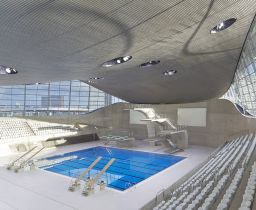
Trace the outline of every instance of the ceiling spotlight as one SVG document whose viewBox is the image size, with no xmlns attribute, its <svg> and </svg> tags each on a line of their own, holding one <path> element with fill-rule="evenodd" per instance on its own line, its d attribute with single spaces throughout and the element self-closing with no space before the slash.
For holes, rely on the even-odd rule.
<svg viewBox="0 0 256 210">
<path fill-rule="evenodd" d="M 125 57 L 121 57 L 115 58 L 109 61 L 104 62 L 101 66 L 104 67 L 112 67 L 112 66 L 124 63 L 132 59 L 132 56 L 123 56 Z"/>
<path fill-rule="evenodd" d="M 9 67 L 1 65 L 0 66 L 0 74 L 15 74 L 19 72 L 15 69 L 10 67 Z"/>
<path fill-rule="evenodd" d="M 104 77 L 91 77 L 90 80 L 99 80 L 104 79 Z"/>
<path fill-rule="evenodd" d="M 95 83 L 97 79 L 98 80 L 101 80 L 105 78 L 103 77 L 91 77 L 90 79 L 89 77 L 88 83 Z"/>
<path fill-rule="evenodd" d="M 156 65 L 160 63 L 160 60 L 153 60 L 149 61 L 145 63 L 140 64 L 139 67 L 150 67 L 154 65 Z"/>
<path fill-rule="evenodd" d="M 111 67 L 113 65 L 111 64 L 105 64 L 101 66 L 105 67 Z"/>
<path fill-rule="evenodd" d="M 169 70 L 162 73 L 166 76 L 171 76 L 177 73 L 177 71 L 175 70 Z"/>
<path fill-rule="evenodd" d="M 222 22 L 218 25 L 217 26 L 217 30 L 223 30 L 225 25 L 224 26 L 224 22 Z"/>
<path fill-rule="evenodd" d="M 29 83 L 24 85 L 38 85 L 43 83 L 37 82 L 35 83 Z"/>
<path fill-rule="evenodd" d="M 131 59 L 129 58 L 132 56 L 127 56 L 123 57 L 123 59 L 125 62 Z"/>
<path fill-rule="evenodd" d="M 8 74 L 10 74 L 11 73 L 11 69 L 9 68 L 7 68 L 5 69 Z"/>
<path fill-rule="evenodd" d="M 213 28 L 211 29 L 210 33 L 212 34 L 222 31 L 226 29 L 235 23 L 237 19 L 235 18 L 232 18 L 228 19 L 220 23 Z"/>
</svg>

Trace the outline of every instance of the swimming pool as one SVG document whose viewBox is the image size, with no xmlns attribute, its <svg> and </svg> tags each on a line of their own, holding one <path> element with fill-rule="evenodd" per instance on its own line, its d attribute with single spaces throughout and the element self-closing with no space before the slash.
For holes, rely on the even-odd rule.
<svg viewBox="0 0 256 210">
<path fill-rule="evenodd" d="M 107 183 L 107 186 L 118 190 L 123 191 L 129 188 L 163 170 L 171 166 L 184 159 L 184 157 L 171 155 L 145 152 L 130 150 L 98 146 L 91 148 L 72 152 L 61 155 L 50 157 L 46 159 L 51 160 L 62 158 L 71 157 L 70 159 L 56 164 L 49 167 L 44 168 L 45 170 L 64 175 L 71 177 L 76 177 L 86 169 L 97 157 L 101 156 L 102 158 L 93 168 L 85 178 L 89 176 L 92 177 L 96 175 L 107 163 L 112 157 L 116 159 L 103 175 L 101 179 Z"/>
</svg>

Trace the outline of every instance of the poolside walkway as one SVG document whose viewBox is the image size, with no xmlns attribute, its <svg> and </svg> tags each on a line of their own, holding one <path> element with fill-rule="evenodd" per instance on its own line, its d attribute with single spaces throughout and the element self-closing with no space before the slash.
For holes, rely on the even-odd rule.
<svg viewBox="0 0 256 210">
<path fill-rule="evenodd" d="M 167 182 L 169 186 L 181 177 L 190 171 L 207 158 L 207 156 L 215 149 L 206 147 L 191 146 L 185 152 L 181 152 L 176 154 L 187 158 L 149 178 L 129 189 L 123 192 L 107 188 L 105 191 L 98 192 L 88 198 L 81 195 L 81 191 L 71 192 L 67 190 L 70 183 L 70 178 L 57 174 L 41 170 L 36 170 L 28 172 L 23 172 L 15 173 L 11 171 L 7 171 L 4 167 L 0 167 L 0 207 L 5 206 L 6 210 L 83 210 L 87 209 L 100 210 L 137 210 L 143 206 L 146 203 L 156 196 L 156 192 L 166 188 Z M 55 150 L 50 150 L 47 152 L 47 156 L 90 147 L 95 146 L 102 145 L 102 142 L 91 142 L 82 144 L 60 147 Z M 140 144 L 135 149 L 137 150 L 155 152 L 160 152 L 164 150 L 160 147 L 157 147 Z"/>
</svg>

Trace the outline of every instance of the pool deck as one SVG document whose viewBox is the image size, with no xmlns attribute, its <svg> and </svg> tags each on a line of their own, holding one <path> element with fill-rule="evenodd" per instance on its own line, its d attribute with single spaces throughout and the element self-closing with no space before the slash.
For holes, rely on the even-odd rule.
<svg viewBox="0 0 256 210">
<path fill-rule="evenodd" d="M 190 146 L 187 150 L 174 154 L 187 158 L 158 173 L 123 192 L 107 188 L 106 190 L 97 192 L 89 197 L 85 197 L 81 195 L 81 191 L 71 192 L 67 191 L 71 178 L 39 169 L 35 171 L 14 173 L 13 171 L 7 171 L 4 167 L 0 167 L 0 209 L 3 210 L 81 210 L 89 209 L 98 210 L 138 210 L 155 197 L 157 192 L 171 185 L 206 159 L 215 149 L 213 148 L 197 146 Z M 80 144 L 60 147 L 46 151 L 44 155 L 49 156 L 88 148 L 96 146 L 103 146 L 102 142 L 91 142 Z M 133 148 L 128 148 L 135 150 L 162 153 L 164 149 L 158 146 L 150 146 L 142 142 Z M 0 165 L 9 162 L 9 157 L 4 158 L 0 157 Z"/>
</svg>

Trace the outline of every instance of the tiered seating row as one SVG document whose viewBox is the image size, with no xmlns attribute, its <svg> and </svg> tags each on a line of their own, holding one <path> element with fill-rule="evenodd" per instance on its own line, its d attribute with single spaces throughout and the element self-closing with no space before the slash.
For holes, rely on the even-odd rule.
<svg viewBox="0 0 256 210">
<path fill-rule="evenodd" d="M 17 119 L 16 120 L 12 119 L 7 119 L 5 120 L 0 120 L 0 140 L 2 140 L 1 142 L 6 139 L 19 138 L 29 136 L 33 136 L 34 134 L 29 128 L 27 124 L 26 125 L 26 121 Z"/>
<path fill-rule="evenodd" d="M 225 186 L 229 178 L 229 175 L 224 175 L 218 182 L 216 186 L 214 188 L 212 192 L 205 200 L 202 204 L 202 206 L 197 209 L 200 210 L 210 209 L 213 204 L 217 199 L 220 194 Z"/>
<path fill-rule="evenodd" d="M 43 122 L 28 120 L 30 121 L 27 121 L 29 125 L 32 129 L 36 135 L 44 135 L 59 134 L 64 133 L 62 134 L 73 133 L 77 131 L 69 125 L 65 125 L 53 123 Z"/>
<path fill-rule="evenodd" d="M 135 140 L 135 138 L 126 136 L 120 136 L 109 135 L 105 136 L 100 136 L 100 139 L 104 141 L 105 141 L 106 146 L 108 144 L 118 144 L 122 143 L 128 145 L 132 145 Z"/>
<path fill-rule="evenodd" d="M 61 136 L 73 135 L 77 133 L 77 131 L 70 125 L 65 125 L 53 123 L 42 122 L 31 120 L 20 119 L 14 118 L 0 118 L 0 143 L 8 143 L 25 137 L 36 136 L 54 135 Z"/>
<path fill-rule="evenodd" d="M 229 179 L 234 173 L 234 177 L 227 189 L 221 201 L 218 206 L 219 210 L 228 208 L 241 179 L 246 166 L 255 148 L 256 140 L 252 134 L 250 135 L 246 135 L 229 142 L 212 157 L 202 168 L 179 187 L 172 192 L 168 201 L 163 201 L 154 208 L 154 210 L 182 210 L 186 209 L 191 210 L 195 209 L 202 210 L 209 210 L 214 202 L 217 200 L 221 192 L 225 187 L 229 181 Z"/>
<path fill-rule="evenodd" d="M 243 199 L 240 207 L 239 210 L 250 210 L 252 209 L 252 205 L 254 197 L 256 193 L 256 161 L 255 161 L 252 167 L 250 174 L 245 191 L 243 195 Z"/>
<path fill-rule="evenodd" d="M 239 185 L 243 175 L 244 169 L 245 168 L 240 168 L 236 173 L 230 185 L 226 191 L 222 199 L 217 208 L 217 210 L 224 210 L 228 209 L 228 208 L 233 197 Z"/>
</svg>

